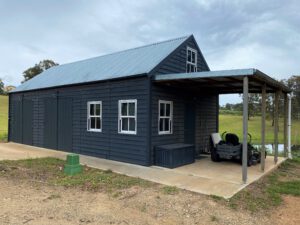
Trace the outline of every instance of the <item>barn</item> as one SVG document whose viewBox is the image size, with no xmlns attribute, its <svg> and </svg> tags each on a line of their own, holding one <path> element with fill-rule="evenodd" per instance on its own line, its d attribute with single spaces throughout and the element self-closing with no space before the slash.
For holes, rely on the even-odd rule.
<svg viewBox="0 0 300 225">
<path fill-rule="evenodd" d="M 284 85 L 256 69 L 241 69 L 217 71 L 211 71 L 193 35 L 182 37 L 97 57 L 53 67 L 17 87 L 9 95 L 9 141 L 18 143 L 94 156 L 113 160 L 146 166 L 150 166 L 162 162 L 167 156 L 162 149 L 176 152 L 178 165 L 191 162 L 203 152 L 209 152 L 211 147 L 210 134 L 218 131 L 218 117 L 219 95 L 227 93 L 243 93 L 246 97 L 248 92 L 257 93 L 268 92 L 282 94 L 286 97 L 289 91 Z"/>
</svg>

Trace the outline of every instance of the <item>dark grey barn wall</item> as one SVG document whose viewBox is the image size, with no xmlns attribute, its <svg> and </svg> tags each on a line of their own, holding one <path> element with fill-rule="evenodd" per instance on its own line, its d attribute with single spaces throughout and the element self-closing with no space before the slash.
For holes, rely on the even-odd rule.
<svg viewBox="0 0 300 225">
<path fill-rule="evenodd" d="M 184 143 L 184 121 L 185 103 L 194 103 L 196 107 L 196 120 L 195 147 L 198 154 L 209 149 L 210 145 L 210 134 L 218 131 L 218 123 L 217 119 L 218 113 L 218 109 L 217 105 L 218 95 L 214 94 L 209 95 L 188 93 L 188 90 L 184 91 L 175 89 L 171 87 L 164 87 L 156 85 L 153 85 L 152 90 L 152 134 L 151 138 L 152 140 L 152 144 L 151 148 L 153 152 L 155 146 L 160 145 L 176 143 Z M 158 132 L 158 100 L 168 100 L 173 101 L 173 134 L 159 135 Z M 154 156 L 152 153 L 152 160 L 154 160 Z"/>
<path fill-rule="evenodd" d="M 198 153 L 205 152 L 209 151 L 211 147 L 210 138 L 210 134 L 213 133 L 218 132 L 218 95 L 216 94 L 214 95 L 200 95 L 197 97 L 196 106 L 196 115 L 197 113 L 196 120 L 196 152 Z"/>
<path fill-rule="evenodd" d="M 198 52 L 197 63 L 198 71 L 209 71 L 209 68 L 208 68 L 204 58 L 203 57 L 201 52 L 197 49 L 197 45 L 193 37 L 191 37 L 187 40 L 164 60 L 151 72 L 151 75 L 160 74 L 181 73 L 185 73 L 186 71 L 187 49 L 187 47 L 190 47 L 199 51 Z"/>
<path fill-rule="evenodd" d="M 27 98 L 33 100 L 33 145 L 43 147 L 44 133 L 44 119 L 45 111 L 44 99 L 49 97 L 64 98 L 71 98 L 73 103 L 72 109 L 73 113 L 72 135 L 73 137 L 73 151 L 79 153 L 92 155 L 115 160 L 145 165 L 149 165 L 149 150 L 147 141 L 148 105 L 148 77 L 139 77 L 130 79 L 98 83 L 94 84 L 69 87 L 59 88 L 53 89 L 11 94 L 12 105 L 10 114 L 12 123 L 16 117 L 14 108 L 19 102 L 18 98 Z M 137 135 L 122 134 L 118 134 L 118 100 L 122 99 L 137 99 Z M 102 132 L 93 132 L 87 131 L 87 101 L 102 101 L 103 110 L 102 113 Z M 15 141 L 13 130 L 14 129 L 10 129 L 11 141 Z"/>
</svg>

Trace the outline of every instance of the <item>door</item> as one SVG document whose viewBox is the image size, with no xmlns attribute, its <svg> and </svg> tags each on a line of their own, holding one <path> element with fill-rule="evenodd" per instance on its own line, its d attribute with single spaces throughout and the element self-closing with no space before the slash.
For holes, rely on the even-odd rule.
<svg viewBox="0 0 300 225">
<path fill-rule="evenodd" d="M 44 101 L 44 146 L 42 147 L 53 149 L 57 149 L 57 103 L 57 99 L 56 97 L 53 97 L 49 98 L 45 98 Z"/>
<path fill-rule="evenodd" d="M 58 149 L 71 152 L 72 150 L 72 116 L 73 112 L 72 107 L 72 98 L 59 98 L 58 103 Z"/>
<path fill-rule="evenodd" d="M 22 109 L 22 142 L 23 144 L 32 145 L 33 143 L 33 101 L 31 100 L 25 99 L 23 100 Z"/>
<path fill-rule="evenodd" d="M 193 103 L 187 103 L 185 104 L 184 123 L 184 139 L 185 143 L 190 144 L 195 144 L 195 115 L 196 117 L 195 108 L 195 104 Z"/>
</svg>

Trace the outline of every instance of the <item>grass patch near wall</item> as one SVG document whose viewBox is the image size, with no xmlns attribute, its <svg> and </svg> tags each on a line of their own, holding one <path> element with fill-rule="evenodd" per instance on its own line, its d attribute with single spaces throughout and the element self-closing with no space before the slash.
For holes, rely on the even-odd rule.
<svg viewBox="0 0 300 225">
<path fill-rule="evenodd" d="M 148 187 L 154 185 L 153 183 L 140 179 L 114 173 L 110 170 L 106 171 L 91 168 L 85 166 L 82 173 L 72 176 L 65 175 L 62 170 L 66 161 L 54 158 L 39 158 L 35 159 L 31 159 L 12 161 L 7 160 L 3 161 L 0 161 L 0 175 L 12 179 L 23 180 L 27 180 L 46 183 L 51 185 L 55 185 L 67 187 L 77 187 L 85 190 L 94 191 L 105 191 L 112 192 L 116 190 L 120 190 L 129 188 L 133 186 Z"/>
<path fill-rule="evenodd" d="M 6 96 L 0 95 L 0 142 L 2 142 L 7 141 L 8 123 L 8 96 Z"/>
<path fill-rule="evenodd" d="M 242 141 L 242 131 L 243 128 L 242 123 L 243 119 L 241 115 L 229 115 L 219 114 L 219 133 L 221 134 L 226 131 L 228 132 L 237 134 Z M 248 128 L 249 132 L 252 136 L 252 143 L 260 144 L 261 140 L 261 117 L 252 117 L 248 122 Z M 291 136 L 293 145 L 300 145 L 300 121 L 292 121 L 292 134 Z M 266 122 L 266 143 L 270 144 L 274 142 L 274 128 L 272 125 L 272 119 L 267 119 Z M 279 129 L 279 143 L 283 143 L 283 120 L 284 119 L 280 118 Z"/>
</svg>

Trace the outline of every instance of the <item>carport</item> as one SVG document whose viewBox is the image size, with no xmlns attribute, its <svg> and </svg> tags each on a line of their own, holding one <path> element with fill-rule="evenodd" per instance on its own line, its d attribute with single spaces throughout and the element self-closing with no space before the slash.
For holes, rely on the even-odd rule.
<svg viewBox="0 0 300 225">
<path fill-rule="evenodd" d="M 229 70 L 213 71 L 189 73 L 165 74 L 155 75 L 152 80 L 158 85 L 172 87 L 183 90 L 187 88 L 194 93 L 236 94 L 243 94 L 243 148 L 242 171 L 242 179 L 244 183 L 247 183 L 247 155 L 248 147 L 247 143 L 248 127 L 248 101 L 249 93 L 261 93 L 262 98 L 261 117 L 261 143 L 262 147 L 261 162 L 261 171 L 264 172 L 265 168 L 265 135 L 266 103 L 266 93 L 272 93 L 275 95 L 274 100 L 274 143 L 275 147 L 274 156 L 274 163 L 277 164 L 278 160 L 278 142 L 279 120 L 279 100 L 282 95 L 284 99 L 284 156 L 291 158 L 290 130 L 291 124 L 291 102 L 289 97 L 290 89 L 278 81 L 256 69 L 238 69 L 234 70 Z"/>
</svg>

